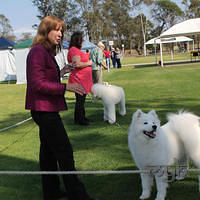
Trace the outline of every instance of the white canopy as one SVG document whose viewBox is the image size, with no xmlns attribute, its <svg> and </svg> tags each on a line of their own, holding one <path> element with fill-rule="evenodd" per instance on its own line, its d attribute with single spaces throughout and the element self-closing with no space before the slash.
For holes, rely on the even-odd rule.
<svg viewBox="0 0 200 200">
<path fill-rule="evenodd" d="M 5 81 L 16 80 L 16 70 L 15 63 L 14 50 L 1 50 L 0 53 L 0 81 Z"/>
<path fill-rule="evenodd" d="M 26 58 L 29 52 L 29 48 L 24 48 L 22 49 L 16 49 L 15 52 L 15 64 L 16 68 L 17 84 L 21 84 L 26 83 Z M 66 49 L 62 49 L 61 52 L 58 53 L 55 58 L 56 58 L 57 63 L 61 70 L 64 67 L 67 62 L 67 56 L 68 50 Z"/>
<path fill-rule="evenodd" d="M 161 34 L 160 37 L 160 38 L 173 37 L 183 35 L 195 35 L 199 33 L 200 33 L 200 18 L 193 18 L 195 19 L 190 19 L 177 24 L 173 26 L 166 31 Z M 160 43 L 160 49 L 161 61 L 161 65 L 163 68 L 163 64 L 162 49 L 162 43 Z"/>
<path fill-rule="evenodd" d="M 161 39 L 157 37 L 158 38 L 154 38 L 150 40 L 145 43 L 146 45 L 151 44 L 160 44 L 160 42 L 163 43 L 171 43 L 182 42 L 193 41 L 193 39 L 183 36 L 178 36 L 178 37 L 162 38 Z"/>
<path fill-rule="evenodd" d="M 0 81 L 4 81 L 17 80 L 16 84 L 21 84 L 26 83 L 26 58 L 29 51 L 29 48 L 23 48 L 23 49 L 3 50 L 0 51 Z M 66 49 L 62 49 L 62 51 L 55 56 L 56 60 L 61 70 L 64 67 L 67 62 L 67 56 L 68 50 Z"/>
<path fill-rule="evenodd" d="M 195 19 L 190 19 L 177 24 L 173 26 L 166 31 L 161 34 L 160 36 L 161 38 L 166 37 L 178 36 L 183 35 L 194 35 L 198 33 L 200 33 L 200 18 L 193 18 Z"/>
</svg>

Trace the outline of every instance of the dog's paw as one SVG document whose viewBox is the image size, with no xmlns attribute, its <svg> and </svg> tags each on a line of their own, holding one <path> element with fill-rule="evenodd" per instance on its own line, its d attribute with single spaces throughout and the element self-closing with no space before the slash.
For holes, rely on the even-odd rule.
<svg viewBox="0 0 200 200">
<path fill-rule="evenodd" d="M 150 196 L 150 192 L 148 191 L 143 191 L 141 197 L 140 195 L 140 200 L 144 200 L 149 198 Z"/>
<path fill-rule="evenodd" d="M 126 112 L 121 112 L 119 113 L 121 116 L 125 116 L 126 114 Z"/>
<path fill-rule="evenodd" d="M 163 198 L 158 198 L 158 197 L 154 200 L 165 200 L 165 198 L 161 197 Z"/>
<path fill-rule="evenodd" d="M 108 120 L 109 125 L 110 124 L 114 124 L 116 122 L 112 120 Z"/>
</svg>

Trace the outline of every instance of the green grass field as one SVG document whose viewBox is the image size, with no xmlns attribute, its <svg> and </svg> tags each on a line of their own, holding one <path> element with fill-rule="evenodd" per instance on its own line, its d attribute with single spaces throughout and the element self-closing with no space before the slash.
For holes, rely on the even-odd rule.
<svg viewBox="0 0 200 200">
<path fill-rule="evenodd" d="M 74 150 L 75 161 L 77 170 L 132 170 L 137 169 L 130 155 L 127 142 L 128 130 L 131 120 L 132 115 L 137 109 L 141 109 L 146 112 L 154 108 L 161 119 L 162 124 L 166 122 L 166 114 L 170 112 L 175 112 L 181 109 L 191 111 L 200 116 L 200 63 L 195 63 L 186 65 L 172 66 L 163 68 L 155 66 L 153 67 L 139 67 L 135 66 L 125 67 L 121 69 L 112 69 L 110 72 L 104 71 L 103 77 L 104 81 L 123 87 L 126 95 L 126 101 L 127 115 L 122 117 L 117 114 L 117 121 L 123 128 L 103 122 L 103 107 L 100 101 L 96 99 L 93 104 L 89 95 L 86 101 L 86 113 L 87 117 L 93 120 L 90 126 L 84 127 L 73 124 L 73 112 L 75 100 L 73 93 L 66 92 L 66 99 L 68 106 L 68 111 L 60 112 Z M 0 133 L 0 171 L 14 170 L 19 171 L 39 170 L 38 156 L 39 146 L 38 129 L 32 120 L 19 126 Z M 90 194 L 103 200 L 134 200 L 138 199 L 141 192 L 140 174 L 116 175 L 104 175 L 81 175 L 80 177 L 85 184 Z M 38 200 L 42 199 L 40 176 L 36 175 L 0 175 L 0 199 L 7 200 Z M 0 107 L 1 112 L 0 119 L 0 129 L 14 124 L 30 117 L 29 112 L 24 109 L 24 104 L 26 85 L 4 84 L 0 84 L 0 94 L 1 92 Z M 183 181 L 170 183 L 166 200 L 196 200 L 200 198 L 197 175 L 192 173 Z M 156 190 L 154 186 L 151 200 L 155 199 Z"/>
</svg>

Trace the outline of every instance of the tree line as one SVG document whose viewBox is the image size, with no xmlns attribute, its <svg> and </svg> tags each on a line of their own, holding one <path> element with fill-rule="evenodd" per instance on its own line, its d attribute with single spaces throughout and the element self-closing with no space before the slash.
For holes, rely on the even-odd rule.
<svg viewBox="0 0 200 200">
<path fill-rule="evenodd" d="M 151 38 L 159 36 L 162 32 L 169 28 L 173 25 L 187 19 L 200 17 L 200 0 L 181 0 L 181 6 L 174 1 L 168 0 L 31 0 L 34 6 L 37 7 L 39 14 L 37 17 L 40 19 L 48 15 L 53 15 L 65 21 L 67 28 L 65 39 L 68 40 L 72 32 L 79 30 L 84 32 L 88 40 L 94 43 L 96 43 L 101 40 L 106 41 L 114 41 L 115 46 L 119 46 L 124 45 L 126 49 L 135 49 L 140 55 L 142 52 L 144 43 Z M 15 37 L 12 33 L 12 28 L 9 24 L 9 20 L 4 15 L 0 15 L 0 35 L 12 39 Z M 30 37 L 30 34 L 24 33 L 22 40 Z M 36 27 L 38 25 L 32 25 Z"/>
</svg>

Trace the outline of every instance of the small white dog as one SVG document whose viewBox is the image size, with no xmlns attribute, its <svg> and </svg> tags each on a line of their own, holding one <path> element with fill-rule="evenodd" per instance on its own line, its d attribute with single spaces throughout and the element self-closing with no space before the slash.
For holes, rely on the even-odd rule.
<svg viewBox="0 0 200 200">
<path fill-rule="evenodd" d="M 186 164 L 186 157 L 190 158 L 199 169 L 200 167 L 200 118 L 192 113 L 184 112 L 180 112 L 177 114 L 172 114 L 168 115 L 168 122 L 164 125 L 160 127 L 160 122 L 155 111 L 153 110 L 148 113 L 144 113 L 140 110 L 138 110 L 133 114 L 132 121 L 130 126 L 129 131 L 128 141 L 129 149 L 133 157 L 138 168 L 142 170 L 148 170 L 152 168 L 152 166 L 169 166 L 178 162 L 181 164 Z M 142 187 L 142 193 L 139 199 L 146 199 L 150 197 L 151 189 L 153 185 L 153 178 L 152 174 L 141 173 Z M 155 174 L 155 177 L 157 189 L 157 193 L 156 200 L 164 200 L 166 196 L 166 190 L 168 185 L 167 180 L 167 175 L 161 176 Z"/>
<path fill-rule="evenodd" d="M 125 101 L 125 96 L 123 88 L 113 85 L 103 84 L 97 83 L 95 84 L 94 84 L 91 90 L 93 97 L 101 99 L 104 107 L 104 121 L 108 121 L 111 125 L 112 124 L 116 122 L 116 114 L 115 105 L 118 104 L 119 104 L 119 114 L 123 116 L 126 114 Z"/>
</svg>

